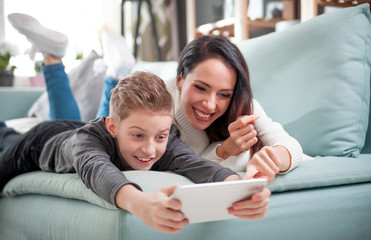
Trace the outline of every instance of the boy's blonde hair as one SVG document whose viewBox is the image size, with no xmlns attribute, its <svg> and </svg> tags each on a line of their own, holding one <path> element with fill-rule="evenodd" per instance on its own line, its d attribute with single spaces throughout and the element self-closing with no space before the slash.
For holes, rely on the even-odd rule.
<svg viewBox="0 0 371 240">
<path fill-rule="evenodd" d="M 138 71 L 131 74 L 119 81 L 116 87 L 111 90 L 110 109 L 110 117 L 117 123 L 126 118 L 132 110 L 147 110 L 153 112 L 158 112 L 173 117 L 173 98 L 166 88 L 166 86 L 162 79 L 152 73 Z"/>
</svg>

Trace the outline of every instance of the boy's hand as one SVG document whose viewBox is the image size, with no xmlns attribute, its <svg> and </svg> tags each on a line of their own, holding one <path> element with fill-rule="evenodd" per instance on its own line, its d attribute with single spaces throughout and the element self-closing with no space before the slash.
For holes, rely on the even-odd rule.
<svg viewBox="0 0 371 240">
<path fill-rule="evenodd" d="M 270 190 L 267 188 L 263 188 L 260 192 L 253 195 L 250 200 L 245 200 L 238 202 L 234 203 L 228 210 L 229 214 L 231 214 L 239 218 L 251 220 L 260 219 L 264 217 L 266 212 L 268 208 L 269 200 L 269 198 L 271 194 Z M 241 180 L 240 176 L 238 175 L 231 175 L 224 180 L 225 181 L 230 181 Z"/>
<path fill-rule="evenodd" d="M 181 211 L 181 204 L 178 200 L 170 198 L 174 191 L 178 186 L 176 183 L 175 185 L 167 186 L 160 189 L 154 192 L 148 193 L 144 193 L 138 190 L 132 185 L 125 186 L 121 189 L 125 189 L 127 187 L 134 188 L 132 194 L 127 192 L 123 197 L 131 199 L 130 201 L 126 201 L 123 208 L 127 210 L 135 215 L 144 223 L 149 226 L 157 230 L 168 233 L 175 233 L 179 232 L 181 228 L 187 226 L 189 222 Z"/>
<path fill-rule="evenodd" d="M 252 220 L 260 219 L 264 217 L 266 212 L 268 208 L 269 201 L 269 197 L 271 194 L 270 190 L 268 188 L 264 188 L 261 192 L 258 193 L 253 195 L 251 199 L 238 202 L 233 204 L 228 210 L 229 214 L 231 214 L 239 218 L 245 219 Z"/>
</svg>

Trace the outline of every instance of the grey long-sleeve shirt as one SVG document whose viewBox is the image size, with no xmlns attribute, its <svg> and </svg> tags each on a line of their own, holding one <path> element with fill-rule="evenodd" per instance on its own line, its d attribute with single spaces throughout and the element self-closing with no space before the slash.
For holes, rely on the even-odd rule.
<svg viewBox="0 0 371 240">
<path fill-rule="evenodd" d="M 132 184 L 139 189 L 142 189 L 138 185 L 128 180 L 122 172 L 123 170 L 132 170 L 122 157 L 117 146 L 116 141 L 107 131 L 105 125 L 105 118 L 103 117 L 88 122 L 85 126 L 80 128 L 63 132 L 51 138 L 44 146 L 39 159 L 39 163 L 41 170 L 63 173 L 68 172 L 76 172 L 80 177 L 86 186 L 94 191 L 99 196 L 115 206 L 115 196 L 118 190 L 126 184 Z M 151 170 L 158 171 L 171 171 L 184 176 L 196 183 L 223 181 L 227 177 L 236 173 L 213 162 L 204 159 L 195 154 L 179 137 L 179 132 L 175 126 L 172 126 L 166 150 L 163 156 L 152 166 Z"/>
</svg>

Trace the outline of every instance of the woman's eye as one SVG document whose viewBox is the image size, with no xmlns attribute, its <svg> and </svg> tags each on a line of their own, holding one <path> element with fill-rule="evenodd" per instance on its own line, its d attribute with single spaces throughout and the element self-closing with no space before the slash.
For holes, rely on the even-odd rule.
<svg viewBox="0 0 371 240">
<path fill-rule="evenodd" d="M 226 93 L 220 93 L 219 95 L 223 98 L 231 98 L 232 96 L 232 94 Z"/>
<path fill-rule="evenodd" d="M 205 91 L 206 89 L 203 87 L 198 85 L 194 85 L 195 88 L 201 91 Z"/>
</svg>

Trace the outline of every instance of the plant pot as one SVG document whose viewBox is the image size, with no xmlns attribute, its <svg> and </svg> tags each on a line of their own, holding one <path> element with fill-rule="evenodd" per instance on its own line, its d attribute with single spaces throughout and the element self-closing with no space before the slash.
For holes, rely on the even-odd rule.
<svg viewBox="0 0 371 240">
<path fill-rule="evenodd" d="M 12 70 L 6 71 L 0 70 L 0 86 L 13 86 L 14 74 Z"/>
<path fill-rule="evenodd" d="M 30 82 L 31 86 L 36 87 L 46 87 L 44 75 L 42 74 L 37 74 L 36 76 L 30 77 Z"/>
</svg>

